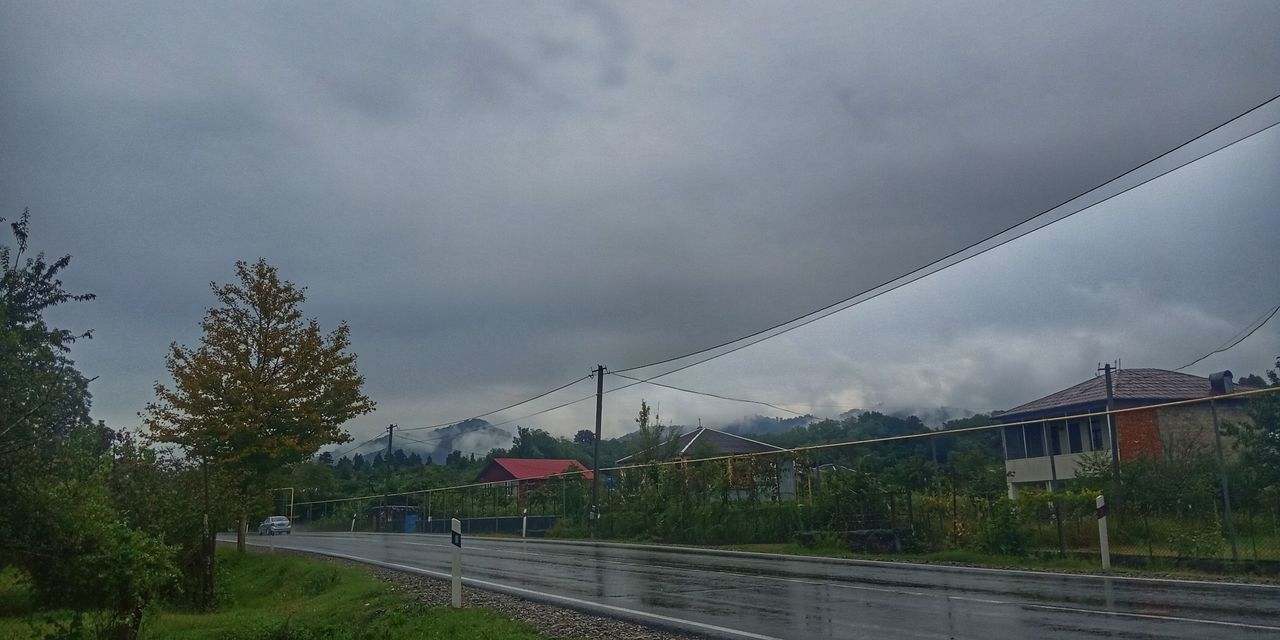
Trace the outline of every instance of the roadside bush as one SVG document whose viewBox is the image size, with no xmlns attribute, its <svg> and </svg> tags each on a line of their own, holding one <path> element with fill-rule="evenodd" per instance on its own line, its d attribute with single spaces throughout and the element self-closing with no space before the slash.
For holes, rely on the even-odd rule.
<svg viewBox="0 0 1280 640">
<path fill-rule="evenodd" d="M 1177 527 L 1170 536 L 1168 540 L 1169 545 L 1177 557 L 1181 559 L 1192 558 L 1210 558 L 1218 556 L 1222 551 L 1224 540 L 1217 526 L 1210 527 Z"/>
<path fill-rule="evenodd" d="M 147 606 L 164 589 L 172 585 L 177 573 L 173 563 L 174 550 L 155 537 L 131 528 L 111 509 L 100 473 L 83 479 L 62 479 L 49 483 L 28 483 L 12 495 L 16 509 L 25 515 L 20 535 L 29 545 L 8 557 L 29 576 L 36 601 L 45 606 L 70 609 L 78 613 L 54 633 L 59 637 L 95 636 L 102 638 L 136 638 Z"/>
<path fill-rule="evenodd" d="M 993 503 L 990 514 L 979 533 L 979 539 L 984 550 L 991 553 L 1014 556 L 1023 556 L 1026 550 L 1026 534 L 1022 527 L 1022 523 L 1019 511 L 1016 505 L 1006 498 L 1002 498 Z"/>
</svg>

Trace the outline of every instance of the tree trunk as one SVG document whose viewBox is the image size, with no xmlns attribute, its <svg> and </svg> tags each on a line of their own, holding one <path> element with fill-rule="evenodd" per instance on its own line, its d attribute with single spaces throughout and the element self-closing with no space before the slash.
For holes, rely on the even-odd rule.
<svg viewBox="0 0 1280 640">
<path fill-rule="evenodd" d="M 211 528 L 206 535 L 204 559 L 202 558 L 202 577 L 201 584 L 202 592 L 201 597 L 203 610 L 208 611 L 213 609 L 216 603 L 215 579 L 216 571 L 216 533 Z"/>
<path fill-rule="evenodd" d="M 203 527 L 201 544 L 200 571 L 200 583 L 199 606 L 201 610 L 207 611 L 212 609 L 214 604 L 214 586 L 216 543 L 216 533 L 211 525 L 210 516 L 210 491 L 207 459 L 201 465 L 203 480 Z"/>
<path fill-rule="evenodd" d="M 248 526 L 247 521 L 247 513 L 242 511 L 239 518 L 237 533 L 237 551 L 243 554 L 246 550 L 246 539 Z"/>
</svg>

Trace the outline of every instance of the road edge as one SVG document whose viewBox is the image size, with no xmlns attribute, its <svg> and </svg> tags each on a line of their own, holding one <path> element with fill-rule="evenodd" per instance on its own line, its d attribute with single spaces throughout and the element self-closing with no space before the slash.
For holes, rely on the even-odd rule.
<svg viewBox="0 0 1280 640">
<path fill-rule="evenodd" d="M 657 629 L 710 638 L 730 638 L 736 640 L 784 640 L 775 637 L 669 616 L 611 605 L 473 578 L 462 577 L 463 584 L 470 587 L 585 613 L 604 616 Z M 392 570 L 444 580 L 452 579 L 448 573 L 418 567 L 336 552 L 311 549 L 303 549 L 282 544 L 275 544 L 273 549 L 337 558 Z M 247 541 L 248 545 L 260 548 L 272 547 L 268 542 Z M 231 541 L 218 540 L 219 544 L 235 544 Z M 423 534 L 398 534 L 406 536 Z"/>
</svg>

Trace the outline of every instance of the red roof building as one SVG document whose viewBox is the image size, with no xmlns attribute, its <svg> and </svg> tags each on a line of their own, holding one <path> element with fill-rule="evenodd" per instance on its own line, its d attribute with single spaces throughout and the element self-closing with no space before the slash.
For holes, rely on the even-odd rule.
<svg viewBox="0 0 1280 640">
<path fill-rule="evenodd" d="M 580 475 L 568 477 L 580 477 L 586 480 L 593 480 L 593 473 L 576 460 L 568 459 L 541 459 L 495 458 L 478 477 L 477 482 L 527 481 L 544 480 L 571 470 L 581 471 Z"/>
</svg>

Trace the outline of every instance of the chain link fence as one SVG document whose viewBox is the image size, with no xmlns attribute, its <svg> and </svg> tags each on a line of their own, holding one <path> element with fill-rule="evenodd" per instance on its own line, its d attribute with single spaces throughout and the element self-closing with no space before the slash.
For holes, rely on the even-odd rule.
<svg viewBox="0 0 1280 640">
<path fill-rule="evenodd" d="M 441 533 L 448 518 L 459 517 L 467 532 L 690 544 L 807 547 L 817 551 L 964 559 L 973 554 L 1018 559 L 1099 559 L 1096 497 L 1103 494 L 1109 504 L 1108 531 L 1113 563 L 1134 566 L 1183 566 L 1211 570 L 1248 569 L 1280 574 L 1280 430 L 1254 419 L 1275 411 L 1280 395 L 1258 393 L 1253 396 L 1129 408 L 1091 414 L 885 437 L 869 441 L 801 447 L 767 454 L 656 461 L 600 470 L 599 518 L 591 518 L 592 481 L 581 471 L 546 478 L 442 488 L 396 495 L 300 503 L 294 512 L 301 529 Z M 1110 428 L 1093 429 L 1110 414 L 1120 446 L 1120 464 L 1111 464 Z M 1026 447 L 1033 432 L 1042 446 Z"/>
</svg>

